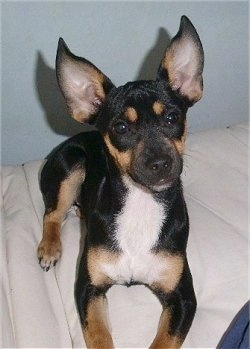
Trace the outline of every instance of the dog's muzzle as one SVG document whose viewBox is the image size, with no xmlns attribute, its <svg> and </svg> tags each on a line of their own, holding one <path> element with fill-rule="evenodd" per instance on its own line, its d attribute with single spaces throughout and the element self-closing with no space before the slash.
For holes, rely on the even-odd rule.
<svg viewBox="0 0 250 349">
<path fill-rule="evenodd" d="M 155 144 L 154 146 L 149 148 L 145 146 L 137 158 L 135 158 L 130 169 L 130 174 L 134 181 L 138 182 L 140 184 L 156 191 L 160 191 L 165 189 L 170 186 L 181 175 L 183 164 L 180 154 L 176 151 L 175 147 L 170 144 L 166 145 L 166 143 L 160 145 Z"/>
</svg>

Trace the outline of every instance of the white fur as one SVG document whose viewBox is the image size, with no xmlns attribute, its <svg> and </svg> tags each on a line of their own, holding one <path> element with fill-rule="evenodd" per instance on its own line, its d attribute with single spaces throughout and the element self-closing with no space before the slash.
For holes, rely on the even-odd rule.
<svg viewBox="0 0 250 349">
<path fill-rule="evenodd" d="M 104 273 L 117 282 L 123 284 L 132 280 L 150 284 L 155 280 L 157 280 L 164 269 L 158 257 L 150 251 L 157 241 L 164 218 L 164 209 L 163 205 L 156 201 L 150 192 L 132 182 L 126 178 L 125 182 L 128 188 L 128 193 L 126 197 L 122 212 L 116 217 L 116 235 L 117 243 L 122 251 L 117 263 L 113 264 L 109 263 L 102 264 L 101 267 Z"/>
</svg>

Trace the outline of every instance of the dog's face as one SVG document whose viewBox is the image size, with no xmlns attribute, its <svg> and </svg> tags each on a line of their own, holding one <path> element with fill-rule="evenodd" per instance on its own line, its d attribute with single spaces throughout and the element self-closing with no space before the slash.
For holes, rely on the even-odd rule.
<svg viewBox="0 0 250 349">
<path fill-rule="evenodd" d="M 107 147 L 109 152 L 122 172 L 128 174 L 134 180 L 142 185 L 157 191 L 170 185 L 172 181 L 179 177 L 182 169 L 182 157 L 185 129 L 185 120 L 186 108 L 181 102 L 178 104 L 176 99 L 169 94 L 165 85 L 160 81 L 141 81 L 137 82 L 132 82 L 111 91 L 103 107 L 97 120 L 97 126 L 103 135 Z"/>
<path fill-rule="evenodd" d="M 108 152 L 122 173 L 130 176 L 134 181 L 155 191 L 160 191 L 167 188 L 180 176 L 182 169 L 182 156 L 184 149 L 186 126 L 186 113 L 188 108 L 202 97 L 202 74 L 204 57 L 201 42 L 195 29 L 189 20 L 183 15 L 178 33 L 172 40 L 162 61 L 155 81 L 142 81 L 130 82 L 117 88 L 103 73 L 90 62 L 71 53 L 62 39 L 59 40 L 57 59 L 57 73 L 58 81 L 72 116 L 79 122 L 94 122 L 103 136 Z"/>
</svg>

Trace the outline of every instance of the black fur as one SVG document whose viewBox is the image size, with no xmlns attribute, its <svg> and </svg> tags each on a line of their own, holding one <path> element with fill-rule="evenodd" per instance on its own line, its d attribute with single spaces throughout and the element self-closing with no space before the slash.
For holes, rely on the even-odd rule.
<svg viewBox="0 0 250 349">
<path fill-rule="evenodd" d="M 158 203 L 164 208 L 165 218 L 158 235 L 158 239 L 150 251 L 156 255 L 162 252 L 183 258 L 183 269 L 176 287 L 168 292 L 162 287 L 146 284 L 159 299 L 164 309 L 168 309 L 170 316 L 170 322 L 166 332 L 169 336 L 179 338 L 179 344 L 183 341 L 192 322 L 196 307 L 196 303 L 191 275 L 186 256 L 186 248 L 189 229 L 188 214 L 184 199 L 180 177 L 183 165 L 182 153 L 178 146 L 183 140 L 186 122 L 186 114 L 189 106 L 197 100 L 196 96 L 192 100 L 193 90 L 198 88 L 200 95 L 202 90 L 202 81 L 200 76 L 203 66 L 203 51 L 198 35 L 188 19 L 183 17 L 179 31 L 170 47 L 189 39 L 197 56 L 194 84 L 189 90 L 183 90 L 183 86 L 176 88 L 175 83 L 171 81 L 171 68 L 167 50 L 166 58 L 160 66 L 156 80 L 130 82 L 118 88 L 89 61 L 73 55 L 61 39 L 59 43 L 57 58 L 57 71 L 58 81 L 74 118 L 96 124 L 98 131 L 78 134 L 65 142 L 51 154 L 41 173 L 41 188 L 45 203 L 45 217 L 56 211 L 59 204 L 58 194 L 62 182 L 80 168 L 86 175 L 79 189 L 79 200 L 82 212 L 86 222 L 87 232 L 84 251 L 81 260 L 75 290 L 76 301 L 83 329 L 88 327 L 88 306 L 94 299 L 105 298 L 106 291 L 116 282 L 107 278 L 100 284 L 94 284 L 88 262 L 88 251 L 97 248 L 117 254 L 122 253 L 116 237 L 116 216 L 122 212 L 128 189 L 124 182 L 124 176 L 128 176 L 133 183 L 151 194 Z M 85 70 L 82 79 L 83 90 L 79 90 L 76 100 L 69 87 L 67 65 L 69 61 L 77 67 L 81 64 L 81 73 Z M 132 278 L 124 285 L 128 286 L 142 282 Z M 81 92 L 84 96 L 85 105 L 77 104 Z M 134 120 L 130 120 L 127 115 L 128 108 L 132 108 Z M 85 91 L 86 80 L 90 90 Z M 156 102 L 160 106 L 159 112 L 155 107 Z M 176 76 L 179 80 L 178 70 Z M 152 347 L 157 346 L 153 342 Z"/>
</svg>

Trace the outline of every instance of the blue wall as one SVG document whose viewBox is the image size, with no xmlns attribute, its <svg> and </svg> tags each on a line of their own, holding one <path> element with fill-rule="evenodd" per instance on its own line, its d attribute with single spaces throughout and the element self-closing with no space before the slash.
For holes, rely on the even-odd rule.
<svg viewBox="0 0 250 349">
<path fill-rule="evenodd" d="M 202 40 L 205 52 L 204 98 L 189 111 L 189 131 L 193 132 L 215 127 L 225 126 L 248 119 L 248 2 L 212 1 L 205 2 L 133 1 L 120 2 L 92 1 L 67 2 L 63 1 L 25 2 L 2 2 L 2 164 L 19 164 L 30 160 L 42 158 L 54 147 L 66 138 L 86 128 L 69 117 L 55 79 L 54 63 L 58 38 L 62 36 L 75 54 L 85 57 L 96 65 L 118 85 L 137 78 L 153 78 L 165 48 L 171 38 L 177 32 L 181 15 L 186 14 L 194 24 Z"/>
</svg>

